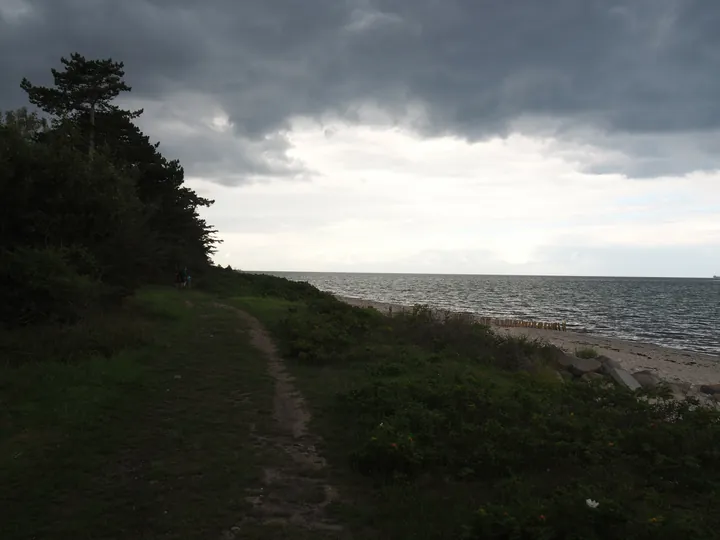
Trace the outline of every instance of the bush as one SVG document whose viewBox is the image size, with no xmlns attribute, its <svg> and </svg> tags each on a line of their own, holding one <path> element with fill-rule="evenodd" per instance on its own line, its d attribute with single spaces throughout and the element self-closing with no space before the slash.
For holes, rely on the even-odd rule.
<svg viewBox="0 0 720 540">
<path fill-rule="evenodd" d="M 601 540 L 612 539 L 635 540 L 675 540 L 681 538 L 710 539 L 716 537 L 715 531 L 700 519 L 696 518 L 682 506 L 672 507 L 668 502 L 650 501 L 645 505 L 628 505 L 627 501 L 635 498 L 638 494 L 626 489 L 620 492 L 616 499 L 609 496 L 598 496 L 600 487 L 589 484 L 583 485 L 574 482 L 558 488 L 542 499 L 524 499 L 522 503 L 518 503 L 517 483 L 514 492 L 499 492 L 497 500 L 509 503 L 491 503 L 478 508 L 463 538 L 467 540 L 505 540 L 510 538 L 520 540 Z"/>
<path fill-rule="evenodd" d="M 389 328 L 384 317 L 375 310 L 353 308 L 333 298 L 320 297 L 310 300 L 301 312 L 290 313 L 283 326 L 287 354 L 305 363 L 317 365 L 339 364 L 359 358 L 364 359 L 369 354 L 377 354 L 379 350 L 374 350 L 368 344 L 387 341 Z"/>
<path fill-rule="evenodd" d="M 598 351 L 590 347 L 575 349 L 575 356 L 580 358 L 591 359 L 597 358 L 599 355 Z"/>
<path fill-rule="evenodd" d="M 229 265 L 227 267 L 213 266 L 196 282 L 199 288 L 227 297 L 259 297 L 263 298 L 270 297 L 292 301 L 307 300 L 335 300 L 331 294 L 322 292 L 310 284 L 263 274 L 247 273 L 232 269 Z"/>
<path fill-rule="evenodd" d="M 78 255 L 77 251 L 53 248 L 36 249 L 30 248 L 20 248 L 13 251 L 4 250 L 0 252 L 0 324 L 11 327 L 43 322 L 71 322 L 76 320 L 89 308 L 99 303 L 109 291 L 105 286 L 90 276 L 80 274 L 71 262 L 72 257 Z M 87 264 L 92 265 L 91 259 Z"/>
<path fill-rule="evenodd" d="M 393 484 L 423 501 L 398 512 L 422 511 L 423 504 L 439 499 L 459 502 L 455 493 L 469 493 L 482 504 L 479 509 L 460 518 L 466 539 L 542 539 L 553 540 L 621 538 L 637 539 L 712 538 L 719 523 L 716 517 L 704 517 L 720 493 L 720 414 L 696 407 L 692 400 L 680 403 L 663 396 L 662 390 L 631 392 L 619 387 L 605 387 L 599 383 L 562 383 L 549 370 L 557 350 L 540 342 L 499 336 L 466 317 L 434 312 L 422 306 L 389 318 L 373 310 L 354 308 L 332 299 L 310 300 L 287 314 L 278 333 L 288 358 L 310 365 L 332 366 L 333 381 L 340 381 L 339 390 L 320 388 L 314 391 L 329 396 L 324 413 L 332 420 L 330 430 L 354 470 L 379 482 Z M 315 372 L 320 382 L 329 369 Z M 586 503 L 587 499 L 600 503 L 596 509 Z M 438 491 L 426 496 L 421 490 Z"/>
</svg>

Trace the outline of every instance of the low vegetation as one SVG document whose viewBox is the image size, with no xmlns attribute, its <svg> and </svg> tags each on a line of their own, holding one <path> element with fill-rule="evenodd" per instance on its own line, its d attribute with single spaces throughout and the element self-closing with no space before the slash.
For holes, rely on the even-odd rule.
<svg viewBox="0 0 720 540">
<path fill-rule="evenodd" d="M 438 316 L 422 306 L 390 319 L 373 310 L 350 307 L 304 284 L 217 268 L 206 274 L 203 286 L 214 292 L 145 289 L 107 314 L 70 325 L 44 327 L 38 340 L 17 329 L 5 334 L 1 380 L 0 501 L 11 517 L 0 524 L 1 537 L 199 538 L 209 530 L 221 530 L 243 513 L 245 487 L 257 484 L 265 456 L 254 450 L 248 428 L 271 423 L 272 389 L 262 360 L 237 330 L 238 320 L 218 302 L 240 307 L 253 313 L 271 329 L 314 413 L 312 429 L 323 436 L 332 474 L 345 500 L 331 511 L 357 538 L 580 539 L 715 539 L 720 519 L 713 510 L 720 484 L 720 422 L 716 413 L 684 403 L 640 400 L 625 390 L 593 383 L 561 383 L 552 367 L 557 350 L 541 343 L 499 336 L 461 316 Z M 277 533 L 269 530 L 250 537 L 270 538 Z"/>
<path fill-rule="evenodd" d="M 325 436 L 335 466 L 347 468 L 346 482 L 355 487 L 367 503 L 346 508 L 347 516 L 359 525 L 377 527 L 385 538 L 562 539 L 628 539 L 715 538 L 720 526 L 720 516 L 710 509 L 720 493 L 720 419 L 715 412 L 663 399 L 650 403 L 621 388 L 588 383 L 562 383 L 551 368 L 556 350 L 541 343 L 499 336 L 462 316 L 438 317 L 422 306 L 389 319 L 374 310 L 350 307 L 331 298 L 312 298 L 286 307 L 240 298 L 231 301 L 257 313 L 273 329 L 318 415 L 316 428 Z"/>
<path fill-rule="evenodd" d="M 576 349 L 574 353 L 576 357 L 587 359 L 594 359 L 600 356 L 598 351 L 591 347 L 586 347 L 584 348 Z"/>
<path fill-rule="evenodd" d="M 27 346 L 3 350 L 0 368 L 0 509 L 0 539 L 9 540 L 92 538 L 97 539 L 194 539 L 219 537 L 222 530 L 231 527 L 250 506 L 244 501 L 249 486 L 259 485 L 263 465 L 274 458 L 265 451 L 260 457 L 252 443 L 252 427 L 272 424 L 272 381 L 267 377 L 265 359 L 250 346 L 234 312 L 216 306 L 212 298 L 196 292 L 143 288 L 105 320 L 93 319 L 47 331 L 36 345 L 29 334 L 14 334 L 15 343 Z M 270 538 L 250 535 L 250 539 Z"/>
</svg>

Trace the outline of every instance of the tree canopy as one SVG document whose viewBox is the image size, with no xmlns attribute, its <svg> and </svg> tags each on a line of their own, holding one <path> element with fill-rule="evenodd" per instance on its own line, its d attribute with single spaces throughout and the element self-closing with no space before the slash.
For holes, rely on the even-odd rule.
<svg viewBox="0 0 720 540">
<path fill-rule="evenodd" d="M 184 171 L 178 161 L 166 159 L 159 151 L 159 143 L 153 143 L 133 122 L 143 111 L 126 111 L 113 104 L 113 98 L 132 89 L 124 82 L 123 64 L 110 59 L 88 60 L 76 52 L 68 59 L 62 58 L 63 71 L 53 69 L 54 87 L 36 86 L 24 78 L 20 86 L 28 93 L 29 101 L 47 114 L 49 119 L 23 109 L 0 114 L 0 196 L 4 209 L 0 217 L 0 323 L 6 325 L 27 324 L 44 320 L 71 320 L 124 296 L 142 284 L 167 279 L 176 267 L 187 266 L 199 271 L 208 266 L 217 242 L 216 231 L 201 218 L 198 210 L 214 202 L 201 197 L 184 184 Z"/>
<path fill-rule="evenodd" d="M 132 90 L 124 81 L 124 64 L 111 59 L 89 60 L 77 53 L 73 53 L 69 59 L 62 57 L 61 62 L 66 68 L 62 71 L 52 69 L 55 87 L 34 86 L 26 77 L 22 79 L 21 88 L 27 92 L 30 103 L 61 120 L 70 119 L 76 121 L 82 120 L 89 123 L 88 136 L 88 150 L 91 158 L 94 152 L 95 118 L 97 113 L 117 113 L 129 119 L 138 117 L 143 111 L 123 111 L 110 102 L 122 92 L 128 92 Z"/>
</svg>

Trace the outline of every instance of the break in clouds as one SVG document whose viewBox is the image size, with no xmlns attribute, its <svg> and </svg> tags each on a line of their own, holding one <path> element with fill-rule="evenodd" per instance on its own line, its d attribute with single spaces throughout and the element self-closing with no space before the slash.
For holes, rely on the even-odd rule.
<svg viewBox="0 0 720 540">
<path fill-rule="evenodd" d="M 305 167 L 286 156 L 291 144 L 285 135 L 296 118 L 387 123 L 409 128 L 424 136 L 451 135 L 470 140 L 481 140 L 514 132 L 591 145 L 608 151 L 606 160 L 585 167 L 595 173 L 620 172 L 639 179 L 717 169 L 720 141 L 720 3 L 708 0 L 263 0 L 197 2 L 193 0 L 1 0 L 0 13 L 0 109 L 26 104 L 18 83 L 24 75 L 37 84 L 49 84 L 50 68 L 59 66 L 59 57 L 77 51 L 89 57 L 108 57 L 125 62 L 128 83 L 134 86 L 130 101 L 147 109 L 142 125 L 170 156 L 180 157 L 189 172 L 232 185 L 252 176 L 302 175 Z"/>
</svg>

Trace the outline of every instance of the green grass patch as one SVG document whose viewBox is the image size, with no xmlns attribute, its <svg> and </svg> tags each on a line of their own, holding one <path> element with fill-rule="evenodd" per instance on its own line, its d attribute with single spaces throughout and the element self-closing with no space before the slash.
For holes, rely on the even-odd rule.
<svg viewBox="0 0 720 540">
<path fill-rule="evenodd" d="M 247 508 L 245 487 L 259 485 L 260 459 L 251 445 L 253 427 L 271 426 L 273 385 L 266 373 L 266 361 L 249 344 L 241 323 L 234 312 L 214 305 L 213 299 L 199 292 L 148 288 L 135 297 L 121 311 L 68 328 L 47 328 L 57 341 L 41 341 L 51 349 L 46 353 L 24 333 L 14 335 L 15 345 L 23 343 L 37 354 L 14 357 L 0 368 L 0 506 L 3 510 L 0 533 L 1 539 L 64 538 L 218 538 L 222 530 L 235 524 Z M 77 346 L 75 355 L 55 351 L 72 351 Z"/>
<path fill-rule="evenodd" d="M 277 326 L 277 322 L 283 320 L 287 314 L 294 310 L 301 308 L 303 305 L 297 302 L 283 299 L 274 298 L 238 297 L 224 298 L 224 303 L 253 313 L 259 320 L 269 327 L 275 325 Z"/>
</svg>

